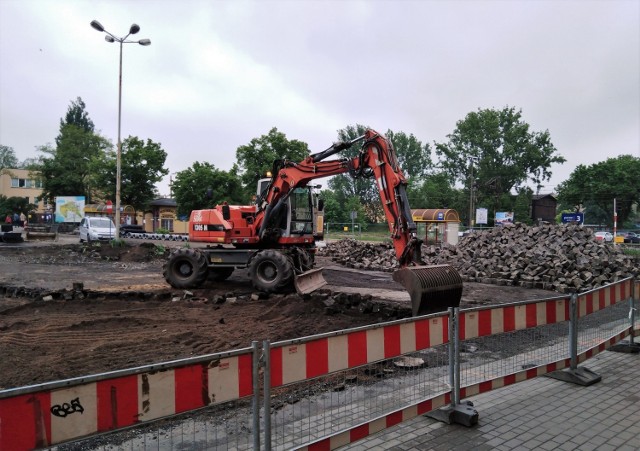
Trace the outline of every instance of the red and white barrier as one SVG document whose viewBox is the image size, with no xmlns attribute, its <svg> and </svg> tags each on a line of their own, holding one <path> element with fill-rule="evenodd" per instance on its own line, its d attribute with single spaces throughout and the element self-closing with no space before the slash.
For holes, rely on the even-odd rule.
<svg viewBox="0 0 640 451">
<path fill-rule="evenodd" d="M 248 396 L 253 395 L 252 354 L 248 353 L 180 367 L 110 378 L 63 388 L 45 390 L 0 399 L 0 450 L 20 451 L 44 447 L 95 434 L 113 430 L 202 407 Z"/>
<path fill-rule="evenodd" d="M 331 437 L 326 438 L 304 447 L 296 448 L 302 451 L 329 451 L 350 444 L 400 423 L 435 410 L 450 403 L 450 394 L 447 393 L 406 408 L 393 412 L 382 417 L 349 429 Z"/>
<path fill-rule="evenodd" d="M 448 315 L 414 320 L 357 330 L 335 335 L 272 344 L 270 356 L 271 362 L 271 387 L 276 387 L 383 360 L 396 357 L 419 350 L 443 344 L 448 342 Z"/>
<path fill-rule="evenodd" d="M 464 340 L 541 326 L 569 320 L 570 297 L 517 305 L 510 305 L 479 310 L 461 311 L 459 319 L 460 339 Z"/>
<path fill-rule="evenodd" d="M 632 280 L 626 280 L 621 282 L 615 283 L 602 288 L 585 293 L 578 296 L 578 318 L 583 317 L 595 312 L 602 310 L 617 303 L 627 301 L 632 295 Z"/>
<path fill-rule="evenodd" d="M 460 397 L 461 399 L 476 395 L 524 381 L 556 371 L 571 367 L 571 358 L 566 358 L 557 361 L 524 370 L 519 372 L 504 376 L 495 378 L 475 384 L 460 388 Z M 629 335 L 629 330 L 626 330 L 609 338 L 609 339 L 579 354 L 577 361 L 581 363 L 614 345 Z"/>
</svg>

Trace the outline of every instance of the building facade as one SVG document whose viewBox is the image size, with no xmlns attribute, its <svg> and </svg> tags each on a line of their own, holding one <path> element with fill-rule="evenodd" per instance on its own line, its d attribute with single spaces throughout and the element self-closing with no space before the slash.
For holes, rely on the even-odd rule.
<svg viewBox="0 0 640 451">
<path fill-rule="evenodd" d="M 0 194 L 8 198 L 13 197 L 25 198 L 29 203 L 37 206 L 36 213 L 44 213 L 47 207 L 42 199 L 42 182 L 33 177 L 31 171 L 26 169 L 5 169 L 0 172 Z"/>
</svg>

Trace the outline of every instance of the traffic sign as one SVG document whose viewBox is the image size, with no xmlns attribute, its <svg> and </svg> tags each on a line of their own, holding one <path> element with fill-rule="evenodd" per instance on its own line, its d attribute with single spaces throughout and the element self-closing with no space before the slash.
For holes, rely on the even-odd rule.
<svg viewBox="0 0 640 451">
<path fill-rule="evenodd" d="M 584 223 L 584 213 L 582 212 L 577 212 L 575 213 L 562 213 L 562 223 L 570 223 L 575 222 L 580 223 Z"/>
</svg>

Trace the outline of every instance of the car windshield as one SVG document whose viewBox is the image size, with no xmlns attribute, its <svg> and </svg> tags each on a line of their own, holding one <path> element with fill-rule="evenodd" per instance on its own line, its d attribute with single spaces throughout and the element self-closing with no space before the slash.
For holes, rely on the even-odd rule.
<svg viewBox="0 0 640 451">
<path fill-rule="evenodd" d="M 93 218 L 95 219 L 91 219 L 91 225 L 92 227 L 101 228 L 114 228 L 114 226 L 111 220 L 107 218 Z"/>
</svg>

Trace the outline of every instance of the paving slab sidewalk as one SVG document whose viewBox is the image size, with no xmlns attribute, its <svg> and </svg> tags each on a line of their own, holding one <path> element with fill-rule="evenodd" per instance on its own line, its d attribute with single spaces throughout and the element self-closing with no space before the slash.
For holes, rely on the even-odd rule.
<svg viewBox="0 0 640 451">
<path fill-rule="evenodd" d="M 448 425 L 426 417 L 420 416 L 340 449 L 356 451 L 372 450 L 479 450 L 612 450 L 631 451 L 640 449 L 640 355 L 604 351 L 581 365 L 601 375 L 602 381 L 586 388 L 547 377 L 540 377 L 469 398 L 479 414 L 479 424 L 469 428 L 459 425 Z"/>
</svg>

